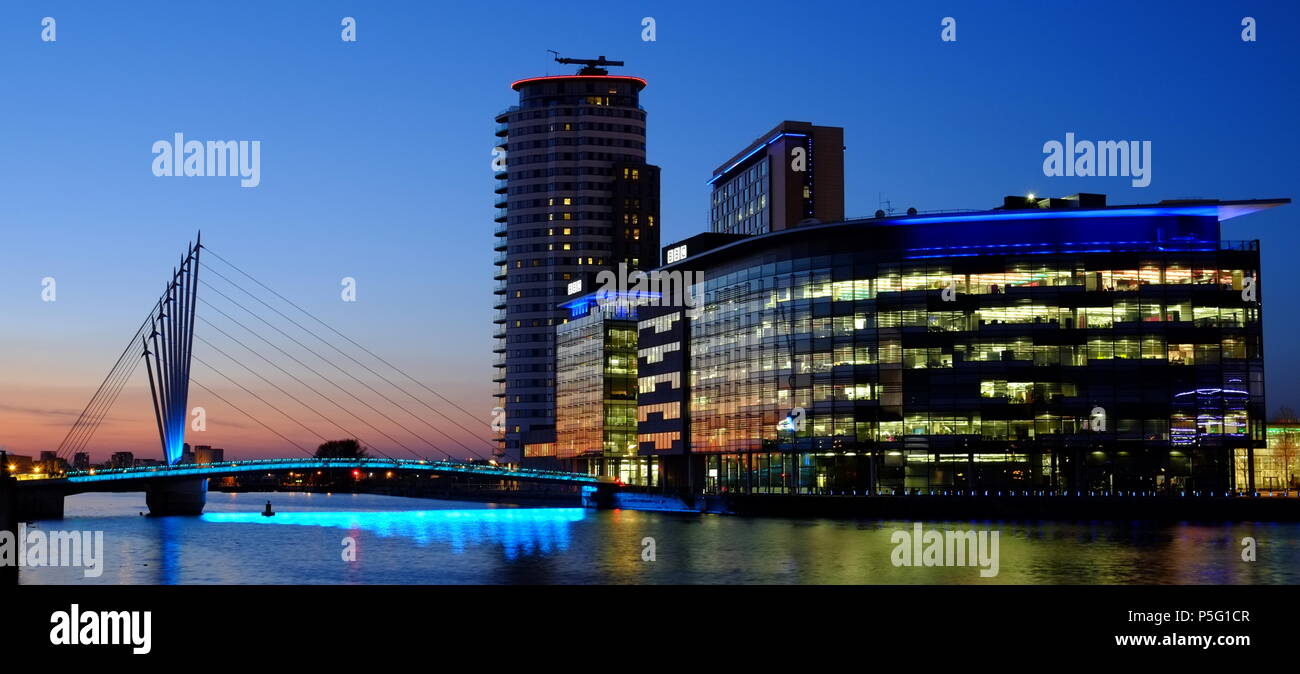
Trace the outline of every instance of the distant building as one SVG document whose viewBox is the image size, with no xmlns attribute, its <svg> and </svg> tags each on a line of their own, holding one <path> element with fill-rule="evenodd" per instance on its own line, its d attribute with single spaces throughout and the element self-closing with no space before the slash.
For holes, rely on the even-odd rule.
<svg viewBox="0 0 1300 674">
<path fill-rule="evenodd" d="M 712 188 L 709 220 L 712 232 L 748 234 L 762 234 L 792 228 L 811 218 L 822 222 L 836 222 L 844 219 L 843 128 L 819 126 L 806 122 L 785 121 L 757 139 L 715 170 L 709 183 Z"/>
<path fill-rule="evenodd" d="M 182 455 L 179 463 L 184 464 L 192 464 L 196 462 L 195 459 L 194 449 L 188 443 L 184 443 L 183 448 Z"/>
<path fill-rule="evenodd" d="M 75 452 L 72 467 L 75 470 L 87 470 L 91 467 L 90 456 L 88 452 Z"/>
<path fill-rule="evenodd" d="M 35 467 L 40 472 L 48 474 L 54 474 L 66 472 L 68 467 L 66 460 L 59 457 L 56 451 L 45 450 L 40 452 Z"/>
<path fill-rule="evenodd" d="M 134 467 L 141 467 L 164 466 L 168 465 L 164 460 L 151 458 L 134 459 Z"/>
<path fill-rule="evenodd" d="M 216 448 L 206 445 L 198 445 L 193 448 L 194 454 L 194 463 L 199 464 L 207 464 L 224 462 L 224 449 L 220 448 Z"/>
<path fill-rule="evenodd" d="M 31 456 L 8 453 L 6 458 L 7 462 L 6 468 L 10 474 L 25 474 L 31 472 L 34 464 Z"/>
<path fill-rule="evenodd" d="M 110 460 L 110 468 L 124 468 L 133 467 L 135 463 L 133 453 L 128 451 L 121 451 L 112 453 Z"/>
</svg>

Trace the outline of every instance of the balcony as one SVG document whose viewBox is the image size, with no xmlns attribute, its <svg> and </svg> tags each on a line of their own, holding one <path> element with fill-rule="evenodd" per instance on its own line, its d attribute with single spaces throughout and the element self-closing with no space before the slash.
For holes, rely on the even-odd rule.
<svg viewBox="0 0 1300 674">
<path fill-rule="evenodd" d="M 495 135 L 498 137 L 505 137 L 508 135 L 509 125 L 508 123 L 500 123 L 496 126 Z"/>
<path fill-rule="evenodd" d="M 496 222 L 502 222 L 502 223 L 507 221 L 507 209 L 499 207 L 495 209 L 494 220 Z"/>
<path fill-rule="evenodd" d="M 498 266 L 497 270 L 494 276 L 494 280 L 503 280 L 507 278 L 508 270 L 506 266 L 503 264 Z"/>
<path fill-rule="evenodd" d="M 499 171 L 494 173 L 494 178 L 500 180 L 504 180 L 508 178 L 508 171 Z"/>
<path fill-rule="evenodd" d="M 495 119 L 498 123 L 508 121 L 508 116 L 512 113 L 519 110 L 519 106 L 511 106 L 502 110 L 496 114 Z M 501 119 L 506 117 L 507 119 Z"/>
<path fill-rule="evenodd" d="M 499 222 L 494 224 L 494 235 L 500 237 L 506 236 L 507 231 L 508 227 L 506 223 L 501 223 Z"/>
<path fill-rule="evenodd" d="M 493 206 L 499 209 L 503 209 L 507 208 L 508 201 L 508 197 L 504 194 L 499 193 L 493 197 Z"/>
<path fill-rule="evenodd" d="M 505 194 L 508 189 L 508 180 L 496 180 L 494 191 L 499 194 Z"/>
<path fill-rule="evenodd" d="M 502 252 L 494 256 L 493 260 L 493 264 L 499 267 L 504 268 L 507 263 L 507 258 L 506 253 Z"/>
</svg>

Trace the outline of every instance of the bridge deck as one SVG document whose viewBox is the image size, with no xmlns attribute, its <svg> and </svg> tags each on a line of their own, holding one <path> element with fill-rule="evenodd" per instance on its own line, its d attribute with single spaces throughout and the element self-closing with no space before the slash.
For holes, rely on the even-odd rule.
<svg viewBox="0 0 1300 674">
<path fill-rule="evenodd" d="M 19 485 L 83 484 L 119 480 L 158 479 L 184 477 L 218 477 L 248 473 L 294 470 L 357 469 L 369 471 L 380 470 L 420 471 L 433 473 L 487 477 L 496 479 L 564 483 L 586 485 L 615 485 L 614 479 L 578 473 L 432 460 L 374 458 L 354 459 L 333 459 L 304 458 L 300 459 L 262 459 L 200 464 L 179 464 L 171 466 L 152 466 L 67 472 L 61 477 L 34 478 L 20 479 Z"/>
</svg>

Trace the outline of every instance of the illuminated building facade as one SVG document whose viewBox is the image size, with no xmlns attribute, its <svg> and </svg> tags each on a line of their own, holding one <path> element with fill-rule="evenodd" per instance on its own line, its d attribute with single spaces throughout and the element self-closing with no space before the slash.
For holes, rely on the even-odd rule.
<svg viewBox="0 0 1300 674">
<path fill-rule="evenodd" d="M 568 320 L 557 327 L 557 398 L 555 456 L 567 470 L 619 478 L 625 483 L 639 485 L 653 484 L 657 463 L 637 453 L 637 305 L 623 298 L 598 297 L 596 292 L 576 296 L 561 307 L 570 313 Z"/>
<path fill-rule="evenodd" d="M 1254 454 L 1254 464 L 1256 489 L 1263 492 L 1300 490 L 1300 422 L 1288 421 L 1279 423 L 1269 422 L 1267 429 L 1267 448 L 1257 450 Z M 1238 484 L 1247 484 L 1249 467 L 1244 456 L 1238 456 L 1236 464 Z"/>
<path fill-rule="evenodd" d="M 632 270 L 655 265 L 659 247 L 659 168 L 646 162 L 646 112 L 639 101 L 646 82 L 643 78 L 609 74 L 603 65 L 622 65 L 602 59 L 585 62 L 578 74 L 528 78 L 513 83 L 519 104 L 498 113 L 494 277 L 494 394 L 505 414 L 498 455 L 508 462 L 552 455 L 556 450 L 556 329 L 569 312 L 556 306 L 567 296 L 567 284 L 625 264 Z"/>
<path fill-rule="evenodd" d="M 758 138 L 715 170 L 710 180 L 711 196 L 709 220 L 712 232 L 723 233 L 756 234 L 782 230 L 812 219 L 824 222 L 840 221 L 844 216 L 843 128 L 819 126 L 804 122 L 784 121 Z"/>
<path fill-rule="evenodd" d="M 695 312 L 673 307 L 642 307 L 639 319 L 639 452 L 662 461 L 665 487 L 695 491 L 763 493 L 881 493 L 1010 490 L 1181 492 L 1248 489 L 1259 477 L 1233 468 L 1238 457 L 1249 466 L 1265 441 L 1259 242 L 1222 240 L 1219 222 L 1289 201 L 1202 201 L 1107 207 L 1103 195 L 1078 195 L 1065 199 L 1008 198 L 1003 207 L 987 211 L 884 217 L 804 226 L 678 253 L 662 270 L 691 270 L 704 275 L 703 303 Z"/>
<path fill-rule="evenodd" d="M 198 445 L 193 448 L 194 454 L 194 463 L 203 464 L 220 463 L 224 461 L 224 449 L 220 448 L 216 448 L 206 445 Z"/>
</svg>

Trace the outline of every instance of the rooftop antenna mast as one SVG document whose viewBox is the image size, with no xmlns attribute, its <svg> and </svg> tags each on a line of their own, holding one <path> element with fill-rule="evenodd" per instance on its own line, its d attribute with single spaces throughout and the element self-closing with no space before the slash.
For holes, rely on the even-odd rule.
<svg viewBox="0 0 1300 674">
<path fill-rule="evenodd" d="M 880 209 L 884 211 L 888 215 L 892 215 L 894 211 L 891 200 L 885 199 L 882 192 L 879 197 L 879 203 Z"/>
<path fill-rule="evenodd" d="M 584 66 L 578 70 L 578 75 L 608 75 L 608 71 L 604 68 L 607 66 L 624 66 L 624 62 L 607 60 L 605 56 L 601 55 L 596 59 L 578 59 L 562 57 L 556 52 L 552 50 L 547 50 L 556 55 L 554 61 L 563 64 L 579 65 Z"/>
</svg>

